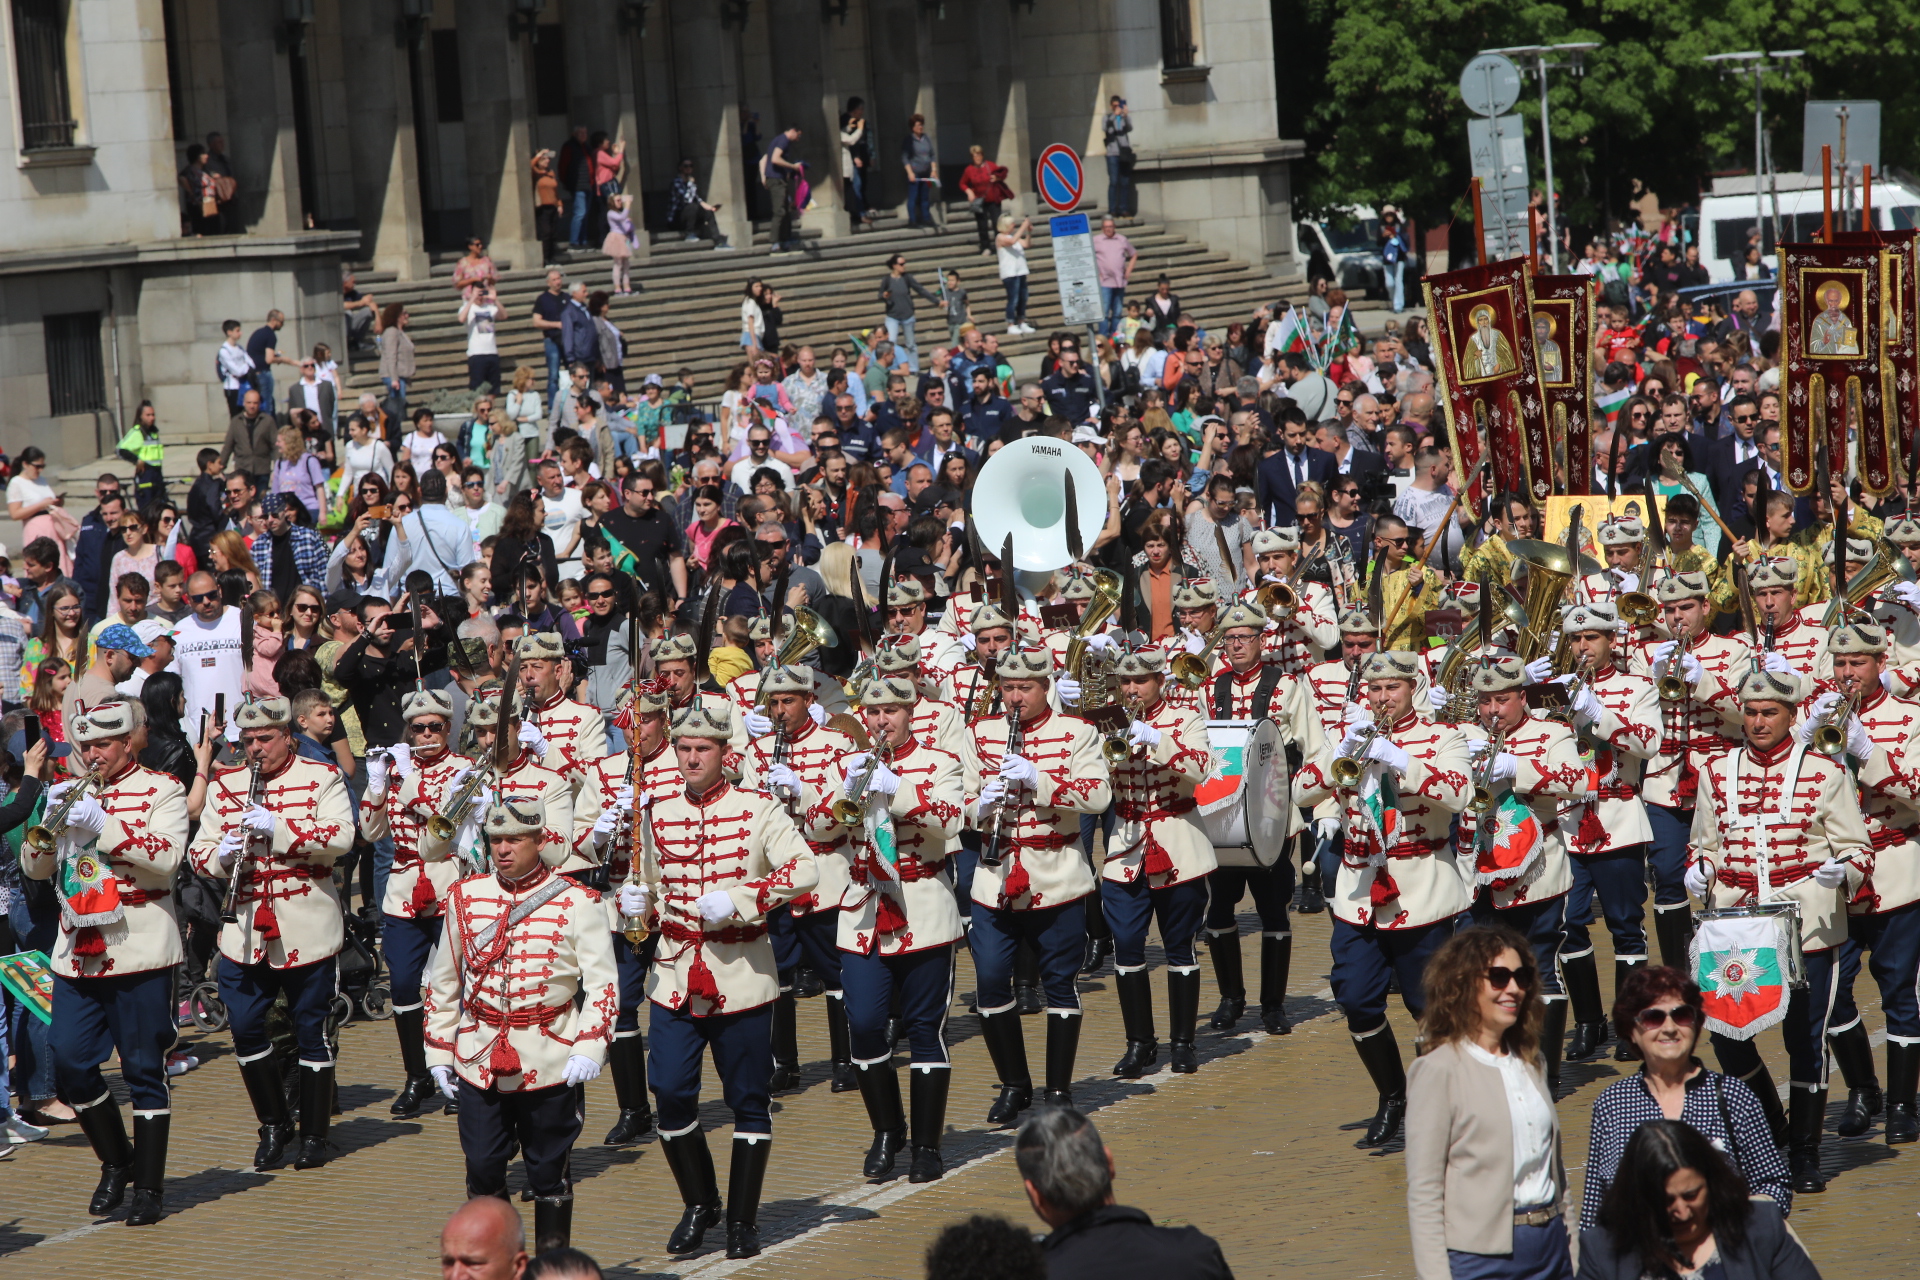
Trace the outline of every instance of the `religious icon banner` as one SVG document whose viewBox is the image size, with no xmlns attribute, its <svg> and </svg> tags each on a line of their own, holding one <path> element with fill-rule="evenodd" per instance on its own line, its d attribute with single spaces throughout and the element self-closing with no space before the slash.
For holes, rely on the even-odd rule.
<svg viewBox="0 0 1920 1280">
<path fill-rule="evenodd" d="M 1920 328 L 1920 231 L 1912 228 L 1892 231 L 1860 231 L 1836 233 L 1834 240 L 1839 245 L 1872 245 L 1881 249 L 1883 357 L 1891 366 L 1893 390 L 1888 399 L 1890 424 L 1903 466 L 1906 485 L 1913 486 L 1920 463 L 1920 341 L 1915 337 Z"/>
<path fill-rule="evenodd" d="M 1537 371 L 1545 404 L 1556 493 L 1587 494 L 1592 491 L 1593 345 L 1596 323 L 1597 286 L 1594 277 L 1534 274 L 1530 281 L 1530 307 Z"/>
<path fill-rule="evenodd" d="M 1783 410 L 1783 473 L 1788 489 L 1802 496 L 1816 491 L 1824 471 L 1843 478 L 1848 468 L 1850 435 L 1857 433 L 1859 445 L 1858 473 L 1866 490 L 1883 495 L 1894 487 L 1893 438 L 1896 392 L 1892 363 L 1885 360 L 1882 322 L 1885 254 L 1871 244 L 1784 244 L 1779 251 L 1783 332 L 1782 354 L 1786 365 Z"/>
<path fill-rule="evenodd" d="M 1427 277 L 1423 281 L 1440 392 L 1459 477 L 1477 480 L 1482 457 L 1490 457 L 1495 491 L 1513 491 L 1540 503 L 1554 491 L 1546 402 L 1541 393 L 1528 286 L 1530 267 L 1522 258 Z M 1478 506 L 1487 495 L 1477 486 L 1471 494 Z"/>
</svg>

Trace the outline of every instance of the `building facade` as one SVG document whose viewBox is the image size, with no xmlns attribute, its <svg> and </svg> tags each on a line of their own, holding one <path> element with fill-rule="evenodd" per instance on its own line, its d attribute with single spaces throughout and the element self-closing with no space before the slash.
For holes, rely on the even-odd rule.
<svg viewBox="0 0 1920 1280">
<path fill-rule="evenodd" d="M 285 312 L 281 351 L 344 350 L 338 273 L 351 260 L 408 281 L 426 276 L 433 258 L 479 234 L 499 263 L 530 267 L 540 260 L 529 163 L 540 148 L 560 149 L 575 126 L 606 133 L 626 147 L 625 185 L 651 225 L 662 225 L 677 164 L 687 158 L 725 233 L 744 245 L 767 196 L 754 177 L 757 158 L 777 131 L 795 125 L 820 206 L 806 224 L 842 236 L 839 124 L 849 98 L 865 100 L 873 159 L 866 200 L 880 209 L 904 204 L 907 178 L 899 154 L 912 114 L 926 118 L 950 201 L 972 144 L 1009 169 L 1020 212 L 1042 211 L 1032 193 L 1033 162 L 1048 143 L 1067 143 L 1087 156 L 1088 198 L 1107 204 L 1101 121 L 1113 94 L 1130 103 L 1138 212 L 1275 272 L 1291 266 L 1288 165 L 1301 148 L 1277 136 L 1274 34 L 1268 0 L 0 0 L 9 112 L 1 117 L 0 258 L 0 444 L 41 444 L 59 465 L 98 457 L 149 398 L 167 425 L 205 431 L 227 416 L 213 371 L 222 319 L 257 328 L 270 308 Z M 219 134 L 234 193 L 217 223 L 202 222 L 180 179 L 190 147 Z"/>
</svg>

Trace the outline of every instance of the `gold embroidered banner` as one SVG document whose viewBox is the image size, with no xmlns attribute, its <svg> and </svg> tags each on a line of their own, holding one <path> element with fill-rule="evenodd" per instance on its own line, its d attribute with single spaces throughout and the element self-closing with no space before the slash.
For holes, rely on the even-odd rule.
<svg viewBox="0 0 1920 1280">
<path fill-rule="evenodd" d="M 1477 505 L 1486 497 L 1477 480 L 1481 459 L 1490 456 L 1495 491 L 1515 491 L 1538 503 L 1553 493 L 1546 401 L 1541 394 L 1528 281 L 1530 265 L 1522 258 L 1426 277 L 1423 282 L 1440 393 L 1460 479 L 1476 481 L 1471 496 Z"/>
</svg>

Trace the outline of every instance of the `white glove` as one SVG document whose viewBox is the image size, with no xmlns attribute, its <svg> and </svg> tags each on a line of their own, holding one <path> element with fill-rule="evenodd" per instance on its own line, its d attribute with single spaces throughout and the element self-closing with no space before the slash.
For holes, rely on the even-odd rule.
<svg viewBox="0 0 1920 1280">
<path fill-rule="evenodd" d="M 1488 779 L 1494 786 L 1511 785 L 1517 776 L 1518 757 L 1508 752 L 1500 752 L 1494 756 L 1487 772 Z"/>
<path fill-rule="evenodd" d="M 902 783 L 902 778 L 884 765 L 880 765 L 875 771 L 868 784 L 869 794 L 878 794 L 890 797 L 896 795 Z"/>
<path fill-rule="evenodd" d="M 1451 694 L 1448 689 L 1435 683 L 1429 687 L 1429 700 L 1432 711 L 1437 714 L 1445 709 L 1451 698 Z"/>
<path fill-rule="evenodd" d="M 474 770 L 463 768 L 456 771 L 448 780 L 446 784 L 446 794 L 450 795 L 459 790 L 471 776 Z"/>
<path fill-rule="evenodd" d="M 1705 901 L 1708 893 L 1709 879 L 1705 864 L 1695 863 L 1688 866 L 1683 876 L 1683 886 L 1694 897 Z"/>
<path fill-rule="evenodd" d="M 1370 718 L 1364 721 L 1357 721 L 1350 725 L 1340 744 L 1338 755 L 1351 755 L 1366 735 L 1366 730 L 1371 727 L 1372 722 Z"/>
<path fill-rule="evenodd" d="M 750 735 L 756 737 L 763 736 L 772 731 L 773 723 L 768 716 L 752 708 L 743 711 L 743 720 Z"/>
<path fill-rule="evenodd" d="M 973 652 L 977 644 L 977 638 L 970 632 L 960 632 L 958 640 L 961 647 L 969 652 Z"/>
<path fill-rule="evenodd" d="M 1550 657 L 1540 657 L 1526 664 L 1525 669 L 1526 678 L 1529 684 L 1546 684 L 1554 678 L 1554 659 Z"/>
<path fill-rule="evenodd" d="M 576 1087 L 597 1078 L 601 1071 L 600 1065 L 589 1058 L 581 1055 L 569 1055 L 563 1071 L 563 1080 L 566 1085 Z"/>
<path fill-rule="evenodd" d="M 1762 667 L 1765 671 L 1777 673 L 1791 673 L 1794 669 L 1791 663 L 1778 650 L 1769 650 L 1763 654 Z"/>
<path fill-rule="evenodd" d="M 549 742 L 537 727 L 529 721 L 522 721 L 518 729 L 517 740 L 521 745 L 530 749 L 534 755 L 543 758 L 549 753 Z"/>
<path fill-rule="evenodd" d="M 1377 737 L 1369 745 L 1366 752 L 1366 759 L 1382 764 L 1396 773 L 1403 773 L 1409 765 L 1409 756 L 1405 750 L 1386 739 Z"/>
<path fill-rule="evenodd" d="M 1009 754 L 1003 757 L 999 771 L 999 776 L 1010 784 L 1018 783 L 1030 786 L 1038 782 L 1038 770 L 1033 763 L 1021 756 Z"/>
<path fill-rule="evenodd" d="M 1317 820 L 1316 827 L 1316 834 L 1318 838 L 1324 840 L 1338 837 L 1342 828 L 1340 819 L 1328 817 Z"/>
<path fill-rule="evenodd" d="M 1279 574 L 1273 573 L 1262 574 L 1261 582 L 1265 584 L 1280 584 L 1285 582 L 1285 578 Z"/>
<path fill-rule="evenodd" d="M 241 824 L 247 831 L 271 836 L 275 827 L 275 817 L 271 811 L 256 805 L 241 816 Z"/>
<path fill-rule="evenodd" d="M 596 847 L 604 846 L 608 842 L 619 825 L 624 812 L 623 808 L 616 803 L 603 808 L 592 828 L 592 838 Z"/>
<path fill-rule="evenodd" d="M 787 790 L 797 794 L 803 789 L 802 779 L 790 766 L 783 764 L 774 764 L 769 767 L 767 774 L 767 782 L 770 789 Z"/>
<path fill-rule="evenodd" d="M 229 873 L 233 870 L 244 843 L 244 837 L 239 830 L 229 830 L 222 838 L 216 850 L 214 861 L 217 869 L 223 873 Z"/>
<path fill-rule="evenodd" d="M 978 808 L 983 811 L 999 804 L 1005 796 L 1007 784 L 1001 779 L 996 777 L 990 779 L 983 784 L 978 800 Z"/>
<path fill-rule="evenodd" d="M 1674 640 L 1666 640 L 1655 645 L 1651 652 L 1651 663 L 1658 664 L 1666 662 L 1675 652 L 1678 648 L 1678 642 Z"/>
<path fill-rule="evenodd" d="M 1157 748 L 1162 738 L 1162 731 L 1141 720 L 1134 720 L 1130 723 L 1129 732 L 1130 745 L 1137 747 L 1144 747 L 1150 750 Z"/>
<path fill-rule="evenodd" d="M 1361 727 L 1371 725 L 1374 720 L 1371 708 L 1365 703 L 1354 703 L 1346 706 L 1342 713 L 1343 724 L 1349 728 Z"/>
<path fill-rule="evenodd" d="M 65 794 L 78 784 L 74 781 L 66 781 L 51 785 L 45 791 L 45 807 L 51 808 L 57 805 Z"/>
<path fill-rule="evenodd" d="M 701 896 L 696 903 L 696 907 L 703 919 L 709 922 L 717 922 L 736 916 L 735 904 L 727 890 L 715 890 Z"/>
<path fill-rule="evenodd" d="M 1636 573 L 1625 571 L 1616 571 L 1620 591 L 1624 593 L 1637 591 L 1640 586 L 1640 576 Z"/>
<path fill-rule="evenodd" d="M 1119 647 L 1112 637 L 1104 633 L 1097 633 L 1085 638 L 1085 646 L 1089 651 L 1098 653 L 1113 650 L 1117 651 Z"/>
<path fill-rule="evenodd" d="M 1080 700 L 1082 691 L 1080 682 L 1070 676 L 1063 675 L 1057 679 L 1056 686 L 1062 706 L 1073 707 L 1077 706 Z"/>
<path fill-rule="evenodd" d="M 636 883 L 623 883 L 618 890 L 618 905 L 621 914 L 630 919 L 637 919 L 644 916 L 648 907 L 650 895 L 646 886 Z"/>
<path fill-rule="evenodd" d="M 636 806 L 635 791 L 631 784 L 622 783 L 614 789 L 612 803 L 624 811 L 631 812 Z M 652 796 L 647 791 L 641 790 L 636 807 L 645 807 L 651 803 Z"/>
<path fill-rule="evenodd" d="M 1574 718 L 1584 725 L 1595 725 L 1602 717 L 1604 709 L 1600 701 L 1590 686 L 1583 686 L 1570 700 L 1569 709 Z"/>
<path fill-rule="evenodd" d="M 1920 612 L 1920 583 L 1896 582 L 1888 588 L 1889 593 L 1900 602 L 1916 612 Z"/>
<path fill-rule="evenodd" d="M 1817 884 L 1826 889 L 1837 889 L 1845 884 L 1847 877 L 1847 865 L 1839 861 L 1830 859 L 1814 870 L 1812 877 Z"/>
<path fill-rule="evenodd" d="M 827 711 L 816 702 L 808 704 L 808 714 L 817 726 L 824 726 L 829 718 Z"/>
<path fill-rule="evenodd" d="M 1703 664 L 1697 656 L 1688 652 L 1680 657 L 1678 670 L 1682 678 L 1690 685 L 1697 683 L 1705 675 Z"/>
<path fill-rule="evenodd" d="M 456 1100 L 457 1096 L 456 1074 L 451 1066 L 443 1065 L 436 1065 L 429 1068 L 439 1090 L 443 1097 L 450 1101 Z"/>
<path fill-rule="evenodd" d="M 97 839 L 103 832 L 106 820 L 105 812 L 96 797 L 88 796 L 77 802 L 69 812 L 68 817 L 69 830 L 84 834 L 88 837 Z"/>
<path fill-rule="evenodd" d="M 1864 762 L 1872 756 L 1874 743 L 1858 716 L 1851 716 L 1847 724 L 1847 753 L 1857 760 Z"/>
<path fill-rule="evenodd" d="M 1185 652 L 1192 654 L 1200 654 L 1206 647 L 1205 638 L 1192 628 L 1182 629 Z"/>
<path fill-rule="evenodd" d="M 387 749 L 391 754 L 390 779 L 395 782 L 402 780 L 416 769 L 411 757 L 411 747 L 405 743 L 398 743 Z"/>
</svg>

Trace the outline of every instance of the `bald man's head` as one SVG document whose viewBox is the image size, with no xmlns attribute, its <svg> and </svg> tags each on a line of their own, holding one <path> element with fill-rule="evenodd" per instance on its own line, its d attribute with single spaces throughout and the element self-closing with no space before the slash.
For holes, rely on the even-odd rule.
<svg viewBox="0 0 1920 1280">
<path fill-rule="evenodd" d="M 443 1280 L 520 1280 L 529 1258 L 524 1246 L 524 1227 L 516 1207 L 494 1196 L 481 1196 L 469 1200 L 448 1219 L 441 1236 L 441 1260 Z"/>
<path fill-rule="evenodd" d="M 209 572 L 202 570 L 192 574 L 187 583 L 188 603 L 196 614 L 207 621 L 218 621 L 224 610 L 224 602 L 221 597 L 217 579 Z"/>
</svg>

